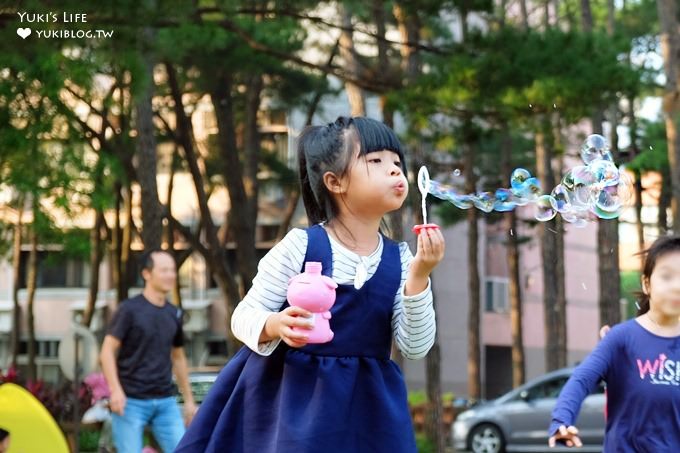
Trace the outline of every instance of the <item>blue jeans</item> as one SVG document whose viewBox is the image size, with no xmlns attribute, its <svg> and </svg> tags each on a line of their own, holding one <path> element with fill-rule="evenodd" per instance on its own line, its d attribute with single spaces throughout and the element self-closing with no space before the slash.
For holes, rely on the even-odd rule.
<svg viewBox="0 0 680 453">
<path fill-rule="evenodd" d="M 138 453 L 142 451 L 143 445 L 143 434 L 145 426 L 150 424 L 154 437 L 164 452 L 169 453 L 174 451 L 185 431 L 184 422 L 175 398 L 168 397 L 157 399 L 141 399 L 127 398 L 123 417 L 112 412 L 112 421 L 113 441 L 118 453 Z"/>
</svg>

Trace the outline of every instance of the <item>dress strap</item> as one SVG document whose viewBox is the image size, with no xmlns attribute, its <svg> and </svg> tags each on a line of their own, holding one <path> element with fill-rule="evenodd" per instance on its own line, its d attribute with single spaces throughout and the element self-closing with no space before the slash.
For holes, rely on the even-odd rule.
<svg viewBox="0 0 680 453">
<path fill-rule="evenodd" d="M 321 224 L 316 224 L 306 229 L 308 237 L 307 248 L 301 271 L 303 273 L 306 262 L 322 262 L 322 274 L 332 278 L 332 251 L 330 242 L 326 231 Z"/>
</svg>

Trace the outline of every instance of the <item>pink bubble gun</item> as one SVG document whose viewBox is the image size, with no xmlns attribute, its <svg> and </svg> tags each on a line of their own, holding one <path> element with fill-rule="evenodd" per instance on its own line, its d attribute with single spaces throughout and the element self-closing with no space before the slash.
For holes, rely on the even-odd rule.
<svg viewBox="0 0 680 453">
<path fill-rule="evenodd" d="M 312 313 L 310 321 L 313 326 L 312 330 L 296 327 L 291 328 L 296 331 L 308 335 L 308 343 L 315 344 L 330 342 L 335 334 L 330 330 L 331 308 L 335 302 L 337 284 L 330 278 L 321 274 L 323 264 L 319 262 L 306 262 L 304 272 L 290 279 L 287 294 L 287 298 L 290 305 L 300 307 Z"/>
</svg>

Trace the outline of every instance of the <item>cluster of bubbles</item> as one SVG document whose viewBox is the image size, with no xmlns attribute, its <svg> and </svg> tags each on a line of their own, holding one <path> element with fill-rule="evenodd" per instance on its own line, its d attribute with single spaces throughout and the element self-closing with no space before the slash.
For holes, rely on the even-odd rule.
<svg viewBox="0 0 680 453">
<path fill-rule="evenodd" d="M 480 192 L 473 194 L 460 194 L 451 186 L 430 179 L 427 192 L 438 198 L 448 201 L 462 209 L 476 208 L 485 212 L 498 211 L 510 211 L 516 207 L 531 204 L 535 205 L 535 218 L 540 221 L 549 221 L 559 213 L 565 221 L 578 226 L 585 226 L 588 221 L 596 218 L 611 219 L 618 217 L 622 209 L 631 199 L 633 186 L 630 176 L 615 165 L 606 140 L 603 136 L 595 134 L 587 137 L 582 146 L 580 154 L 584 164 L 569 169 L 560 182 L 549 194 L 543 193 L 539 180 L 526 169 L 518 168 L 513 171 L 510 180 L 510 188 L 500 188 L 493 192 Z"/>
</svg>

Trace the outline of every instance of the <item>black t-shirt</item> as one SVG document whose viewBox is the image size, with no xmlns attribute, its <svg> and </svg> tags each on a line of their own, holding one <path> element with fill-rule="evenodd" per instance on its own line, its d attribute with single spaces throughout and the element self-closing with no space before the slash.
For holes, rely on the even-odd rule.
<svg viewBox="0 0 680 453">
<path fill-rule="evenodd" d="M 184 343 L 182 324 L 182 311 L 167 301 L 162 307 L 152 304 L 141 294 L 121 303 L 110 325 L 107 333 L 119 339 L 121 343 L 117 359 L 118 376 L 126 396 L 141 399 L 161 398 L 173 395 L 171 351 L 173 347 L 181 347 Z"/>
</svg>

